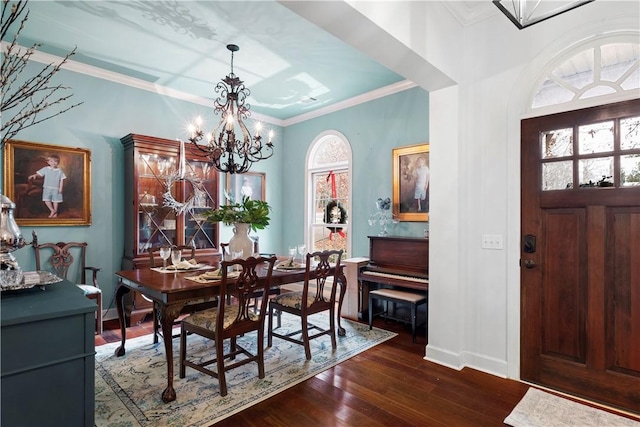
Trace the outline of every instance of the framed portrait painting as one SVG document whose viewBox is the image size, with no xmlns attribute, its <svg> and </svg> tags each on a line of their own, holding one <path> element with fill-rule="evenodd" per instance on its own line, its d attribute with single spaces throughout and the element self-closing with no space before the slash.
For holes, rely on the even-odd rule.
<svg viewBox="0 0 640 427">
<path fill-rule="evenodd" d="M 91 224 L 91 150 L 14 140 L 8 140 L 4 148 L 4 194 L 17 204 L 13 214 L 18 225 L 37 226 L 75 226 Z"/>
<path fill-rule="evenodd" d="M 430 180 L 429 157 L 429 144 L 419 144 L 393 149 L 392 163 L 393 183 L 393 214 L 400 221 L 426 222 L 429 218 L 429 188 Z"/>
<path fill-rule="evenodd" d="M 243 174 L 227 174 L 227 193 L 232 197 L 235 202 L 240 203 L 245 196 L 251 199 L 265 201 L 265 185 L 266 177 L 265 173 L 255 172 L 247 172 Z"/>
</svg>

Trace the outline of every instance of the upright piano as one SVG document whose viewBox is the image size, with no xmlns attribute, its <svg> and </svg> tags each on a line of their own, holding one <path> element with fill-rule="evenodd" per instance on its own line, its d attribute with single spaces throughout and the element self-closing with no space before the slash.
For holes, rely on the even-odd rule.
<svg viewBox="0 0 640 427">
<path fill-rule="evenodd" d="M 359 290 L 358 319 L 368 319 L 368 298 L 369 290 L 384 287 L 405 288 L 427 292 L 429 284 L 428 277 L 429 239 L 425 238 L 393 236 L 369 236 L 370 245 L 369 250 L 369 262 L 361 268 L 358 273 Z"/>
</svg>

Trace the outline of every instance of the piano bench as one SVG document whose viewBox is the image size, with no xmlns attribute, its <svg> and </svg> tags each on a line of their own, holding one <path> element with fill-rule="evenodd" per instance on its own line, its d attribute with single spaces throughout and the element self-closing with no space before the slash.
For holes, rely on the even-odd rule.
<svg viewBox="0 0 640 427">
<path fill-rule="evenodd" d="M 412 329 L 412 337 L 414 344 L 416 341 L 417 311 L 418 306 L 422 304 L 426 304 L 427 300 L 426 294 L 405 291 L 393 289 L 377 289 L 369 292 L 368 310 L 369 314 L 369 329 L 372 330 L 373 314 L 373 299 L 384 301 L 385 309 L 383 313 L 386 317 L 394 320 L 407 322 L 406 320 L 389 316 L 388 313 L 388 302 L 410 304 L 410 322 Z"/>
</svg>

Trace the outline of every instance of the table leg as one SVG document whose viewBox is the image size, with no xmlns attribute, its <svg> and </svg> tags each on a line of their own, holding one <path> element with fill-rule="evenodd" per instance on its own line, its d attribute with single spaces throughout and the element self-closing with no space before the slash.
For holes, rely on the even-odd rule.
<svg viewBox="0 0 640 427">
<path fill-rule="evenodd" d="M 125 295 L 130 292 L 130 289 L 122 284 L 122 281 L 119 281 L 118 288 L 117 286 L 115 297 L 118 316 L 120 322 L 121 338 L 121 345 L 116 349 L 114 353 L 117 357 L 122 357 L 125 353 L 126 329 L 126 321 L 124 313 L 124 304 L 123 300 Z"/>
<path fill-rule="evenodd" d="M 185 303 L 178 304 L 168 305 L 158 304 L 159 319 L 162 329 L 162 335 L 165 351 L 167 366 L 167 386 L 162 394 L 162 398 L 163 402 L 168 403 L 176 399 L 176 393 L 173 384 L 174 369 L 173 362 L 173 353 L 172 334 L 173 324 L 175 320 L 179 315 Z"/>
<path fill-rule="evenodd" d="M 339 299 L 337 314 L 338 336 L 346 336 L 346 330 L 341 325 L 341 311 L 344 298 L 346 291 L 347 283 L 346 276 L 342 272 L 339 277 L 340 292 Z"/>
</svg>

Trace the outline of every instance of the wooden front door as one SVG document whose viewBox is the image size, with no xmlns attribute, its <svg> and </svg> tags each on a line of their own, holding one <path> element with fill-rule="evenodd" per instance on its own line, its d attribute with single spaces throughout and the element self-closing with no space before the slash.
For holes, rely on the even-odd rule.
<svg viewBox="0 0 640 427">
<path fill-rule="evenodd" d="M 522 124 L 521 238 L 521 379 L 640 413 L 640 99 L 525 120 Z"/>
</svg>

